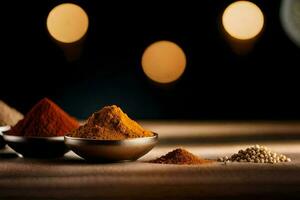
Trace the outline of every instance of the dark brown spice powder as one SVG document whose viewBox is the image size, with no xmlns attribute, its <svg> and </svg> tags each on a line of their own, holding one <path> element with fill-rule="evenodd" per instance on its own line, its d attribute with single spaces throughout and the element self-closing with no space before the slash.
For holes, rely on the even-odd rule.
<svg viewBox="0 0 300 200">
<path fill-rule="evenodd" d="M 154 160 L 150 161 L 151 163 L 170 164 L 184 164 L 193 165 L 200 164 L 211 163 L 214 161 L 210 160 L 203 159 L 199 157 L 198 157 L 184 149 L 180 148 L 179 148 L 170 152 L 165 155 L 158 158 Z"/>
</svg>

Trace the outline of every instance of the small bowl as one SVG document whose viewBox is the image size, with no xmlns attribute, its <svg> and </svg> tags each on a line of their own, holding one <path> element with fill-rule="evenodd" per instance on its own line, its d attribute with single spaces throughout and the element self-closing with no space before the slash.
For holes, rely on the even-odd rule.
<svg viewBox="0 0 300 200">
<path fill-rule="evenodd" d="M 147 153 L 157 144 L 158 140 L 158 134 L 154 133 L 153 132 L 153 136 L 149 137 L 136 138 L 132 138 L 123 140 L 102 140 L 83 138 L 79 138 L 73 137 L 66 135 L 65 138 L 65 144 L 73 151 L 78 155 L 83 158 L 87 160 L 101 162 L 113 162 L 128 161 L 132 161 L 136 160 Z"/>
<path fill-rule="evenodd" d="M 8 146 L 24 157 L 37 158 L 51 158 L 62 157 L 68 150 L 64 143 L 64 138 L 63 136 L 53 137 L 37 137 L 17 136 L 6 134 L 4 131 L 3 136 L 3 137 Z"/>
<path fill-rule="evenodd" d="M 4 148 L 6 144 L 3 138 L 3 132 L 10 130 L 12 128 L 9 126 L 0 126 L 0 149 Z"/>
</svg>

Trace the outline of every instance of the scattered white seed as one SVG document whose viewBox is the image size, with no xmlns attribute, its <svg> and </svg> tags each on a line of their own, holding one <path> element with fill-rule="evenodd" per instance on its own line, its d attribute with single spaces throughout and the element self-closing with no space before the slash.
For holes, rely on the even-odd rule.
<svg viewBox="0 0 300 200">
<path fill-rule="evenodd" d="M 264 154 L 260 154 L 258 155 L 262 158 L 264 158 Z"/>
<path fill-rule="evenodd" d="M 227 156 L 221 157 L 217 159 L 219 162 L 224 162 L 224 164 L 228 164 L 227 163 L 236 161 L 237 162 L 246 162 L 265 163 L 270 163 L 272 164 L 282 162 L 291 162 L 291 159 L 282 154 L 278 154 L 269 150 L 266 146 L 255 145 L 247 148 L 243 150 L 244 149 L 239 150 L 238 153 L 233 154 L 229 157 Z"/>
</svg>

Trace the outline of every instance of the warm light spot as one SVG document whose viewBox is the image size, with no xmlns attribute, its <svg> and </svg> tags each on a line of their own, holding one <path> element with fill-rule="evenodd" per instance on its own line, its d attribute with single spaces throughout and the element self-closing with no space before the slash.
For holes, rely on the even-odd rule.
<svg viewBox="0 0 300 200">
<path fill-rule="evenodd" d="M 172 42 L 168 41 L 160 41 L 152 44 L 145 50 L 142 59 L 142 66 L 145 73 L 150 79 L 156 82 L 163 83 L 169 83 L 174 81 L 178 79 L 183 73 L 185 69 L 186 65 L 186 57 L 182 49 L 176 44 Z"/>
<path fill-rule="evenodd" d="M 238 1 L 229 5 L 225 10 L 222 17 L 222 21 L 224 28 L 232 37 L 243 40 L 254 38 L 256 36 L 260 33 L 263 27 L 264 23 L 264 17 L 262 12 L 259 7 L 254 4 L 254 3 L 247 1 Z"/>
<path fill-rule="evenodd" d="M 67 43 L 71 43 L 75 42 L 79 40 L 84 36 L 87 31 L 88 27 L 88 17 L 86 13 L 82 8 L 77 5 L 69 3 L 65 3 L 57 6 L 51 10 L 48 16 L 47 21 L 47 28 L 49 32 L 52 37 L 60 42 Z"/>
</svg>

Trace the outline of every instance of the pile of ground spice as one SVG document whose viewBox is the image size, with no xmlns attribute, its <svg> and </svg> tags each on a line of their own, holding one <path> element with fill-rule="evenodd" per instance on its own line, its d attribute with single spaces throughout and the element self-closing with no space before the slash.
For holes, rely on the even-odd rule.
<svg viewBox="0 0 300 200">
<path fill-rule="evenodd" d="M 284 162 L 291 162 L 291 158 L 288 157 L 282 154 L 279 154 L 272 151 L 268 148 L 264 146 L 256 144 L 256 145 L 249 147 L 248 148 L 239 150 L 238 153 L 233 154 L 229 157 L 227 156 L 218 158 L 219 163 L 220 162 L 224 162 L 226 164 L 230 162 L 242 162 L 263 163 L 267 163 L 274 164 Z"/>
<path fill-rule="evenodd" d="M 180 148 L 179 148 L 170 152 L 165 155 L 158 158 L 154 160 L 150 161 L 151 163 L 170 164 L 184 164 L 193 165 L 209 163 L 213 162 L 212 160 L 208 160 L 198 157 L 184 149 Z"/>
<path fill-rule="evenodd" d="M 22 136 L 26 136 L 47 137 L 62 136 L 66 134 L 79 127 L 79 123 L 75 119 L 71 117 L 52 101 L 46 98 L 44 98 L 35 105 L 26 115 L 23 120 L 19 121 L 8 133 L 12 135 Z"/>
<path fill-rule="evenodd" d="M 4 126 L 8 125 L 12 126 L 16 124 L 19 120 L 23 119 L 24 116 L 18 111 L 15 109 L 6 104 L 4 101 L 0 100 L 0 126 Z"/>
<path fill-rule="evenodd" d="M 153 136 L 152 132 L 143 129 L 139 124 L 128 117 L 120 108 L 115 105 L 107 106 L 103 108 L 99 111 L 92 114 L 88 119 L 86 124 L 73 131 L 71 134 L 72 137 L 86 138 L 104 140 L 120 140 L 130 138 L 148 137 Z"/>
</svg>

